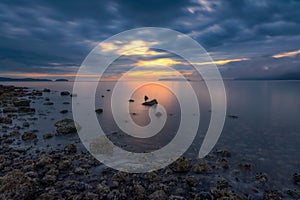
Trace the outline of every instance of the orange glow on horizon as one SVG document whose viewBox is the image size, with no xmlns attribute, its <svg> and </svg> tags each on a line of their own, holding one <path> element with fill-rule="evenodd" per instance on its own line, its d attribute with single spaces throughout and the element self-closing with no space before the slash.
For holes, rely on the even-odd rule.
<svg viewBox="0 0 300 200">
<path fill-rule="evenodd" d="M 297 55 L 300 54 L 300 50 L 296 50 L 296 51 L 287 52 L 276 54 L 271 57 L 275 58 L 279 58 L 288 57 L 292 57 Z"/>
</svg>

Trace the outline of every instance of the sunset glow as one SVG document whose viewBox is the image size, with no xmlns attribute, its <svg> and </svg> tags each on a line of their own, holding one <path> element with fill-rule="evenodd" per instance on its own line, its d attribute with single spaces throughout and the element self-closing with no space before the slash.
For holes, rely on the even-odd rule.
<svg viewBox="0 0 300 200">
<path fill-rule="evenodd" d="M 296 56 L 296 55 L 300 54 L 300 50 L 295 50 L 297 51 L 286 52 L 273 55 L 272 57 L 275 58 L 290 57 Z"/>
<path fill-rule="evenodd" d="M 111 52 L 116 53 L 119 55 L 124 55 L 128 56 L 133 55 L 159 55 L 164 53 L 154 51 L 149 49 L 149 46 L 152 45 L 157 44 L 154 42 L 146 42 L 142 40 L 134 40 L 132 41 L 131 41 L 127 44 L 123 44 L 122 42 L 114 43 L 109 43 L 105 42 L 100 44 L 101 50 L 104 54 L 105 53 Z"/>
</svg>

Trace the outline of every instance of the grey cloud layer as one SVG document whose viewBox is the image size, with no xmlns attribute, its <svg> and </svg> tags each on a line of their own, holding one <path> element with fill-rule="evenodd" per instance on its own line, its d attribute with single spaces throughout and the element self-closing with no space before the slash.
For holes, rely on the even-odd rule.
<svg viewBox="0 0 300 200">
<path fill-rule="evenodd" d="M 275 1 L 267 0 L 244 0 L 212 1 L 192 0 L 188 1 L 172 0 L 137 1 L 133 0 L 125 1 L 118 0 L 112 1 L 102 1 L 98 0 L 88 1 L 11 1 L 5 0 L 0 2 L 0 72 L 7 72 L 74 73 L 85 57 L 95 44 L 107 38 L 112 35 L 131 28 L 146 26 L 157 26 L 171 28 L 188 34 L 199 42 L 209 51 L 216 52 L 214 59 L 225 58 L 233 58 L 247 56 L 251 58 L 247 65 L 255 65 L 259 68 L 267 64 L 272 65 L 278 65 L 270 55 L 281 52 L 295 50 L 300 47 L 300 17 L 299 13 L 300 7 L 300 2 L 295 0 L 279 0 Z M 239 67 L 234 67 L 236 76 L 246 73 L 249 67 L 243 64 Z M 282 70 L 292 70 L 285 66 L 291 61 L 299 57 L 280 60 Z M 298 65 L 293 66 L 293 70 L 299 69 Z M 229 69 L 232 64 L 228 64 Z"/>
</svg>

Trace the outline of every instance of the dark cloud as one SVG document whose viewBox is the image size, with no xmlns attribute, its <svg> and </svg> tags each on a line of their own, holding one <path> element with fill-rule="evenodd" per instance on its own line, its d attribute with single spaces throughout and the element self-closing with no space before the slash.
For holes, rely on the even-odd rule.
<svg viewBox="0 0 300 200">
<path fill-rule="evenodd" d="M 285 59 L 275 62 L 271 56 L 276 53 L 298 49 L 300 45 L 300 2 L 296 0 L 242 0 L 214 1 L 191 0 L 187 1 L 177 0 L 143 0 L 137 1 L 133 0 L 125 1 L 118 0 L 106 1 L 94 0 L 88 1 L 54 1 L 50 0 L 32 1 L 18 1 L 2 0 L 0 4 L 0 72 L 7 72 L 73 73 L 96 43 L 127 29 L 145 26 L 155 26 L 171 28 L 188 34 L 199 42 L 209 51 L 214 52 L 213 59 L 247 57 L 252 60 L 232 64 L 241 67 L 228 68 L 228 72 L 236 75 L 249 73 L 254 74 L 251 67 L 242 67 L 246 63 L 251 63 L 260 68 L 267 64 L 275 69 L 277 65 L 282 65 L 281 70 L 299 69 L 298 63 L 289 65 L 290 59 Z"/>
</svg>

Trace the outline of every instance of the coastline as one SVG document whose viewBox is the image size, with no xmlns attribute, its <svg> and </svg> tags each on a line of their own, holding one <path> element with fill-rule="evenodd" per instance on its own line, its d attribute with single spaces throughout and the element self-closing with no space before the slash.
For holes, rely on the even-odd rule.
<svg viewBox="0 0 300 200">
<path fill-rule="evenodd" d="M 70 106 L 72 98 L 68 96 L 61 96 L 59 101 L 51 101 L 56 91 L 0 85 L 1 113 L 1 123 L 0 152 L 1 156 L 0 173 L 0 199 L 12 198 L 27 199 L 51 199 L 55 198 L 76 199 L 176 199 L 216 199 L 221 198 L 244 199 L 281 199 L 285 198 L 296 199 L 300 198 L 300 192 L 293 187 L 275 188 L 267 173 L 261 172 L 251 163 L 240 161 L 237 165 L 234 161 L 236 152 L 225 149 L 212 151 L 205 159 L 181 158 L 167 168 L 154 172 L 143 174 L 129 174 L 115 171 L 103 165 L 92 156 L 84 149 L 72 124 L 66 129 L 65 125 L 57 125 L 62 120 L 70 118 L 71 107 Z M 44 117 L 45 126 L 51 126 L 54 132 L 47 132 L 35 128 L 36 121 Z M 300 185 L 300 175 L 296 174 L 288 178 L 296 187 Z M 48 118 L 49 111 L 56 107 L 55 114 L 60 119 Z M 66 113 L 61 113 L 64 109 Z"/>
</svg>

